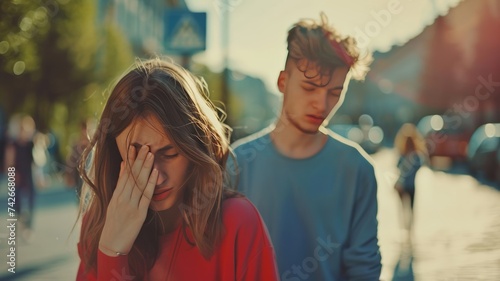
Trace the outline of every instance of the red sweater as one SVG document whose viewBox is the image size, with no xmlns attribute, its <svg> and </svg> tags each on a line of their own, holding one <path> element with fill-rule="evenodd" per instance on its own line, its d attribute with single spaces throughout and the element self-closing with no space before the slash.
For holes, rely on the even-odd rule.
<svg viewBox="0 0 500 281">
<path fill-rule="evenodd" d="M 224 201 L 222 209 L 225 232 L 219 247 L 209 260 L 204 259 L 199 250 L 187 242 L 179 226 L 172 234 L 160 237 L 160 254 L 146 280 L 193 281 L 193 280 L 216 281 L 242 280 L 249 281 L 263 280 L 268 281 L 279 280 L 274 251 L 265 225 L 257 210 L 247 198 L 232 198 Z M 83 262 L 80 265 L 76 280 L 80 281 L 85 280 L 136 280 L 129 274 L 129 269 L 127 256 L 111 257 L 98 250 L 97 265 L 97 270 L 85 274 Z M 84 250 L 79 242 L 78 249 L 81 258 Z M 187 235 L 192 237 L 188 228 Z"/>
</svg>

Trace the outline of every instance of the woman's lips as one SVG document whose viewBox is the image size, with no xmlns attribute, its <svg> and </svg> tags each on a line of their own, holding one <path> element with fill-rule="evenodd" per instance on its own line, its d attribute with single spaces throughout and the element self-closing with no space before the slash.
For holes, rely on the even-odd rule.
<svg viewBox="0 0 500 281">
<path fill-rule="evenodd" d="M 155 191 L 152 198 L 153 201 L 159 201 L 163 200 L 168 197 L 171 192 L 173 189 L 174 188 L 171 188 L 162 190 L 158 191 Z"/>
</svg>

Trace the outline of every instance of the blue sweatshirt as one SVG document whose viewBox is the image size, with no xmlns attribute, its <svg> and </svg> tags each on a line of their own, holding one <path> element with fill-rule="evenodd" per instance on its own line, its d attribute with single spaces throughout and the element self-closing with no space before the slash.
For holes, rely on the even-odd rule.
<svg viewBox="0 0 500 281">
<path fill-rule="evenodd" d="M 228 162 L 228 171 L 232 176 L 236 189 L 244 193 L 257 207 L 267 226 L 275 248 L 280 276 L 283 281 L 316 280 L 379 280 L 381 269 L 381 260 L 377 236 L 377 186 L 373 167 L 359 147 L 331 132 L 326 143 L 319 153 L 304 159 L 293 159 L 280 154 L 274 146 L 267 130 L 239 141 L 233 145 L 237 163 L 237 168 L 232 160 Z"/>
</svg>

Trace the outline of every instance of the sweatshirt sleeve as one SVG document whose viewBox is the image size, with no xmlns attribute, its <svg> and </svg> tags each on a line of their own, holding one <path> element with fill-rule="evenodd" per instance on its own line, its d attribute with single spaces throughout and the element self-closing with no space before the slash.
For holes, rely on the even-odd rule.
<svg viewBox="0 0 500 281">
<path fill-rule="evenodd" d="M 118 280 L 122 280 L 126 281 L 135 279 L 129 273 L 128 256 L 119 256 L 115 257 L 109 256 L 98 250 L 97 259 L 97 270 L 95 269 L 88 271 L 85 270 L 85 266 L 82 259 L 85 248 L 80 240 L 77 246 L 80 259 L 80 263 L 77 274 L 76 281 L 101 281 Z M 83 218 L 83 224 L 86 220 L 86 217 Z"/>
<path fill-rule="evenodd" d="M 97 263 L 97 274 L 95 270 L 86 273 L 83 261 L 81 261 L 79 267 L 76 280 L 79 281 L 97 281 L 120 280 L 133 280 L 133 276 L 129 274 L 128 258 L 125 256 L 112 257 L 105 254 L 98 250 Z M 81 246 L 80 242 L 78 246 L 79 250 L 81 254 Z M 80 259 L 83 256 L 80 254 Z"/>
<path fill-rule="evenodd" d="M 239 208 L 239 212 L 233 212 L 239 222 L 239 226 L 236 236 L 236 275 L 238 281 L 270 280 L 269 281 L 279 280 L 277 267 L 274 250 L 265 225 L 260 215 L 253 205 L 246 199 L 239 199 L 244 208 Z"/>
<path fill-rule="evenodd" d="M 357 188 L 350 230 L 349 242 L 344 249 L 343 256 L 343 265 L 347 280 L 356 281 L 366 280 L 368 281 L 379 280 L 381 269 L 381 256 L 379 250 L 377 234 L 378 225 L 377 218 L 378 205 L 377 204 L 377 185 L 373 166 L 367 162 L 362 164 L 361 168 L 358 175 L 359 178 Z"/>
<path fill-rule="evenodd" d="M 94 271 L 86 272 L 84 263 L 82 259 L 82 251 L 83 251 L 81 242 L 77 244 L 78 252 L 80 258 L 80 262 L 77 274 L 76 281 L 94 281 L 96 280 L 96 276 Z"/>
<path fill-rule="evenodd" d="M 249 260 L 245 266 L 246 270 L 242 276 L 238 280 L 246 281 L 257 280 L 271 280 L 269 281 L 279 280 L 278 276 L 276 263 L 275 260 L 275 256 L 273 248 L 268 246 L 264 246 L 261 251 Z"/>
<path fill-rule="evenodd" d="M 117 279 L 115 280 L 133 280 L 133 276 L 130 275 L 129 271 L 128 260 L 128 256 L 122 256 L 112 257 L 107 255 L 100 251 L 98 251 L 97 263 L 98 265 L 97 276 L 98 276 L 97 280 L 100 281 Z"/>
</svg>

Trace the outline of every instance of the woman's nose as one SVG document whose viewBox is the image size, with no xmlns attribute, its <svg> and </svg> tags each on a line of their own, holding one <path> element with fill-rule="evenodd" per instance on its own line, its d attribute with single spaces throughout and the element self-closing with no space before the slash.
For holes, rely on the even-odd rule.
<svg viewBox="0 0 500 281">
<path fill-rule="evenodd" d="M 159 164 L 155 161 L 154 166 L 153 164 L 153 169 L 157 169 L 158 171 L 158 178 L 156 184 L 157 185 L 158 185 L 164 182 L 167 178 L 167 176 L 165 172 L 163 171 L 162 170 Z"/>
</svg>

